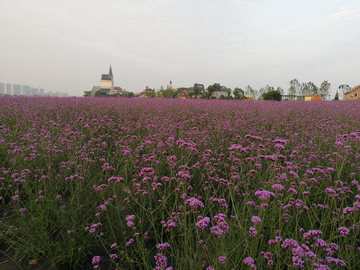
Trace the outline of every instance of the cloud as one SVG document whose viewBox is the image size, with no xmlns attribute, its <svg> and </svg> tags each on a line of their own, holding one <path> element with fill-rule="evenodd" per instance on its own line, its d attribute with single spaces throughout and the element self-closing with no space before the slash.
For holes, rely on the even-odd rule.
<svg viewBox="0 0 360 270">
<path fill-rule="evenodd" d="M 287 27 L 289 28 L 286 28 L 278 32 L 275 33 L 275 35 L 274 33 L 272 37 L 275 37 L 280 35 L 286 32 L 287 32 L 293 28 L 291 27 Z"/>
<path fill-rule="evenodd" d="M 360 19 L 360 11 L 359 9 L 352 6 L 343 6 L 341 11 L 330 15 L 324 22 L 341 19 L 345 20 L 349 20 Z"/>
<path fill-rule="evenodd" d="M 316 24 L 312 25 L 312 28 L 320 28 L 323 26 L 320 24 Z"/>
</svg>

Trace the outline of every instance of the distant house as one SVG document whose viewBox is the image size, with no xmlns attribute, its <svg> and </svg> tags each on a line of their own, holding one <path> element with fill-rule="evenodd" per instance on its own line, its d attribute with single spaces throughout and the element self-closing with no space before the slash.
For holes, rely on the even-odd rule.
<svg viewBox="0 0 360 270">
<path fill-rule="evenodd" d="M 315 101 L 319 101 L 324 100 L 323 95 L 321 94 L 317 94 L 313 96 L 313 100 Z"/>
<path fill-rule="evenodd" d="M 345 93 L 345 95 L 344 99 L 347 100 L 360 100 L 360 85 L 358 85 L 356 86 L 349 91 Z"/>
<path fill-rule="evenodd" d="M 324 96 L 321 94 L 317 94 L 312 96 L 310 95 L 305 96 L 289 95 L 282 95 L 282 100 L 286 100 L 309 101 L 319 101 L 324 100 Z"/>
<path fill-rule="evenodd" d="M 204 84 L 202 84 L 194 83 L 193 89 L 194 88 L 196 88 L 200 90 L 200 94 L 204 93 L 205 91 Z"/>
<path fill-rule="evenodd" d="M 177 98 L 183 99 L 188 98 L 189 98 L 189 93 L 193 90 L 189 88 L 182 90 L 179 94 L 178 92 Z"/>
<path fill-rule="evenodd" d="M 218 91 L 213 92 L 212 94 L 212 98 L 220 99 L 222 97 L 220 96 L 227 97 L 227 87 L 225 86 L 220 86 L 220 90 Z"/>
<path fill-rule="evenodd" d="M 123 93 L 124 92 L 122 88 L 117 86 L 115 86 L 113 87 L 115 95 L 117 93 Z"/>
<path fill-rule="evenodd" d="M 146 87 L 142 92 L 137 95 L 137 97 L 143 98 L 146 97 L 151 96 L 152 92 L 155 93 L 155 91 L 147 86 Z"/>
<path fill-rule="evenodd" d="M 225 91 L 226 92 L 227 91 L 227 87 L 225 86 L 220 86 L 220 91 Z"/>
<path fill-rule="evenodd" d="M 202 94 L 205 92 L 205 88 L 203 84 L 194 83 L 193 87 L 189 87 L 188 89 L 190 89 L 190 92 L 194 89 L 196 88 L 199 89 L 199 93 Z"/>
<path fill-rule="evenodd" d="M 294 95 L 282 95 L 282 100 L 289 100 L 293 101 L 297 99 L 295 98 L 298 96 Z"/>
</svg>

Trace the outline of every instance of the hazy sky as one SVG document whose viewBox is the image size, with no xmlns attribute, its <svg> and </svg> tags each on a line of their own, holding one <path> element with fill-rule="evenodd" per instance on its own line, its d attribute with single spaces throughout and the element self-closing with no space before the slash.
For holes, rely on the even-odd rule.
<svg viewBox="0 0 360 270">
<path fill-rule="evenodd" d="M 256 89 L 269 85 L 275 87 L 281 86 L 287 92 L 290 80 L 297 78 L 300 83 L 312 81 L 319 86 L 325 79 L 330 82 L 333 95 L 340 84 L 360 85 L 360 0 L 354 0 L 205 0 L 17 0 L 0 0 L 0 83 L 25 84 L 51 91 L 67 92 L 79 96 L 96 85 L 100 85 L 101 74 L 108 72 L 111 62 L 115 85 L 136 93 L 141 91 L 147 86 L 158 89 L 172 81 L 175 88 L 191 86 L 195 83 L 202 83 L 206 86 L 216 83 L 232 88 L 250 86 Z"/>
</svg>

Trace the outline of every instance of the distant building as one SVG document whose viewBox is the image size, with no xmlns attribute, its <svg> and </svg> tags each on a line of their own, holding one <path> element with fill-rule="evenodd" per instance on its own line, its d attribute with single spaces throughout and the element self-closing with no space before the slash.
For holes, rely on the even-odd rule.
<svg viewBox="0 0 360 270">
<path fill-rule="evenodd" d="M 117 93 L 123 93 L 123 89 L 122 88 L 118 86 L 115 86 L 113 87 L 115 95 Z"/>
<path fill-rule="evenodd" d="M 171 84 L 167 85 L 167 90 L 174 90 L 174 87 L 172 86 L 172 82 L 170 79 L 170 83 Z"/>
<path fill-rule="evenodd" d="M 360 100 L 360 85 L 358 85 L 356 86 L 349 91 L 345 93 L 345 95 L 344 99 L 347 100 Z"/>
<path fill-rule="evenodd" d="M 40 96 L 44 96 L 45 92 L 44 89 L 39 89 L 39 94 Z"/>
<path fill-rule="evenodd" d="M 250 93 L 247 93 L 244 95 L 247 100 L 255 100 L 255 97 L 254 96 L 249 94 Z"/>
<path fill-rule="evenodd" d="M 22 88 L 22 94 L 26 96 L 30 96 L 31 95 L 30 86 L 28 85 L 23 85 Z"/>
<path fill-rule="evenodd" d="M 202 84 L 194 83 L 193 89 L 196 88 L 200 90 L 200 94 L 204 93 L 205 91 L 204 85 Z"/>
<path fill-rule="evenodd" d="M 37 95 L 39 94 L 39 89 L 37 88 L 31 88 L 30 91 L 31 89 L 30 93 L 31 91 L 31 95 L 34 95 L 32 96 Z"/>
<path fill-rule="evenodd" d="M 297 99 L 295 98 L 298 96 L 294 95 L 282 95 L 282 100 L 289 100 L 293 101 Z"/>
<path fill-rule="evenodd" d="M 15 84 L 13 86 L 13 94 L 16 95 L 20 96 L 22 93 L 21 89 L 21 85 Z"/>
<path fill-rule="evenodd" d="M 220 86 L 220 90 L 218 91 L 213 92 L 212 94 L 212 98 L 220 99 L 222 95 L 224 98 L 227 97 L 227 87 L 225 86 Z"/>
<path fill-rule="evenodd" d="M 6 85 L 6 93 L 7 95 L 11 95 L 12 93 L 12 85 L 8 83 Z"/>
<path fill-rule="evenodd" d="M 4 95 L 5 93 L 5 87 L 4 83 L 1 82 L 0 85 L 0 95 Z"/>
<path fill-rule="evenodd" d="M 324 100 L 323 97 L 323 95 L 321 94 L 317 94 L 313 96 L 313 100 L 316 101 L 320 101 Z"/>
<path fill-rule="evenodd" d="M 142 98 L 150 96 L 153 94 L 155 94 L 155 91 L 147 86 L 146 87 L 142 92 L 138 94 L 138 97 Z"/>
<path fill-rule="evenodd" d="M 227 91 L 227 87 L 225 86 L 220 86 L 220 91 L 225 91 L 226 92 Z"/>
<path fill-rule="evenodd" d="M 178 92 L 177 98 L 183 99 L 190 98 L 190 97 L 189 93 L 192 92 L 192 87 L 191 89 L 189 88 L 185 89 L 183 89 L 179 94 Z"/>
<path fill-rule="evenodd" d="M 110 64 L 109 73 L 107 74 L 102 74 L 101 77 L 100 82 L 100 86 L 93 86 L 91 91 L 91 95 L 94 96 L 97 91 L 101 91 L 106 93 L 109 94 L 113 94 L 115 93 L 114 84 L 114 79 L 111 66 Z"/>
<path fill-rule="evenodd" d="M 113 77 L 112 68 L 110 64 L 109 73 L 107 74 L 102 74 L 100 84 L 100 91 L 104 92 L 108 94 L 110 94 L 110 92 L 113 92 L 113 88 L 114 84 Z"/>
</svg>

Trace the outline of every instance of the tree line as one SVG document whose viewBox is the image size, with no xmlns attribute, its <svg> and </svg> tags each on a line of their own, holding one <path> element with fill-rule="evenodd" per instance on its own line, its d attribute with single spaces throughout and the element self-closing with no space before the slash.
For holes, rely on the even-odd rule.
<svg viewBox="0 0 360 270">
<path fill-rule="evenodd" d="M 279 86 L 275 89 L 273 86 L 267 85 L 257 90 L 248 85 L 243 89 L 239 87 L 232 89 L 230 88 L 222 89 L 220 83 L 214 83 L 213 85 L 209 85 L 203 93 L 197 88 L 179 87 L 181 88 L 164 88 L 162 85 L 158 90 L 154 89 L 148 89 L 142 93 L 147 97 L 172 98 L 176 98 L 182 96 L 189 98 L 193 98 L 214 99 L 214 92 L 223 92 L 218 99 L 235 99 L 239 100 L 251 98 L 253 99 L 276 100 L 281 100 L 281 98 L 285 93 L 284 89 Z M 301 83 L 296 79 L 294 79 L 289 82 L 289 87 L 286 95 L 295 96 L 304 96 L 321 94 L 326 99 L 330 99 L 331 84 L 326 80 L 323 81 L 320 86 L 318 86 L 312 82 L 305 82 Z M 95 96 L 131 97 L 137 96 L 132 92 L 125 91 L 123 92 L 110 95 L 101 91 L 96 91 Z M 338 87 L 338 91 L 343 97 L 345 93 L 351 89 L 350 85 L 343 84 Z M 92 91 L 85 91 L 84 94 L 85 97 L 92 95 Z"/>
</svg>

